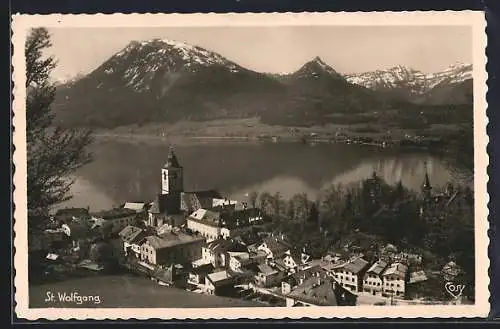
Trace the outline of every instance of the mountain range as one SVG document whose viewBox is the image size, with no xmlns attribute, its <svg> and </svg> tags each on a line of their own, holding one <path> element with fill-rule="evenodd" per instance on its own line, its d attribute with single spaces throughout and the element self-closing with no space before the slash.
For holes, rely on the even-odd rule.
<svg viewBox="0 0 500 329">
<path fill-rule="evenodd" d="M 346 75 L 340 74 L 318 57 L 306 63 L 294 73 L 283 75 L 260 73 L 245 68 L 214 52 L 189 44 L 163 39 L 155 39 L 141 42 L 133 41 L 88 74 L 58 85 L 54 107 L 57 119 L 65 125 L 113 128 L 117 126 L 155 122 L 173 122 L 181 120 L 203 120 L 258 117 L 265 123 L 280 125 L 312 125 L 325 122 L 352 123 L 370 113 L 389 113 L 384 120 L 392 120 L 399 115 L 411 121 L 411 116 L 431 108 L 442 119 L 443 113 L 472 111 L 472 66 L 463 64 L 451 66 L 442 72 L 427 74 L 400 66 L 388 70 Z M 463 121 L 464 115 L 455 116 Z"/>
</svg>

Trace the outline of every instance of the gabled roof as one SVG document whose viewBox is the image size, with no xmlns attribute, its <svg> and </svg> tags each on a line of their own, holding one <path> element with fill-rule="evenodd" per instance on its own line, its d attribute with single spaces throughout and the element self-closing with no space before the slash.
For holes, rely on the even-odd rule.
<svg viewBox="0 0 500 329">
<path fill-rule="evenodd" d="M 193 212 L 188 218 L 208 225 L 215 226 L 219 226 L 219 213 L 215 212 L 205 209 L 201 208 Z"/>
<path fill-rule="evenodd" d="M 315 305 L 322 306 L 335 306 L 339 305 L 337 295 L 334 288 L 334 281 L 329 278 L 312 277 L 307 280 L 301 285 L 294 289 L 288 296 L 294 299 Z"/>
<path fill-rule="evenodd" d="M 388 264 L 387 262 L 380 260 L 376 262 L 368 269 L 367 273 L 372 273 L 377 275 L 381 275 L 383 271 L 384 271 Z"/>
<path fill-rule="evenodd" d="M 191 273 L 200 274 L 208 274 L 213 272 L 214 268 L 214 267 L 211 263 L 207 263 L 198 266 L 191 269 Z"/>
<path fill-rule="evenodd" d="M 152 202 L 151 205 L 150 209 L 149 210 L 148 209 L 149 213 L 154 214 L 160 214 L 159 204 L 157 200 L 156 200 Z"/>
<path fill-rule="evenodd" d="M 266 264 L 261 264 L 257 266 L 259 270 L 259 272 L 264 274 L 265 275 L 270 275 L 278 273 L 279 272 L 268 265 Z"/>
<path fill-rule="evenodd" d="M 105 220 L 112 219 L 127 217 L 131 216 L 136 214 L 136 211 L 130 209 L 124 208 L 113 208 L 113 209 L 98 211 L 100 212 L 92 213 L 91 215 L 96 218 L 101 218 Z"/>
<path fill-rule="evenodd" d="M 123 208 L 128 209 L 135 210 L 133 211 L 139 212 L 143 211 L 145 208 L 146 204 L 141 202 L 126 202 L 123 207 Z"/>
<path fill-rule="evenodd" d="M 392 264 L 384 271 L 383 276 L 391 275 L 395 275 L 401 278 L 404 278 L 406 275 L 408 268 L 407 266 L 401 263 L 397 263 L 397 262 Z"/>
<path fill-rule="evenodd" d="M 233 278 L 232 277 L 226 270 L 222 271 L 208 274 L 207 277 L 216 287 L 231 282 Z"/>
<path fill-rule="evenodd" d="M 136 242 L 136 241 L 141 235 L 144 231 L 143 229 L 134 226 L 128 225 L 128 226 L 118 233 L 118 234 L 123 240 L 124 241 L 129 243 Z"/>
<path fill-rule="evenodd" d="M 182 168 L 180 165 L 178 160 L 176 156 L 172 147 L 171 146 L 167 159 L 167 161 L 163 168 L 165 169 L 174 168 Z"/>
<path fill-rule="evenodd" d="M 233 244 L 231 240 L 221 238 L 210 242 L 205 247 L 209 249 L 213 252 L 224 252 L 230 249 Z"/>
<path fill-rule="evenodd" d="M 64 216 L 82 218 L 86 218 L 90 217 L 88 209 L 84 208 L 62 208 L 64 209 L 60 209 L 55 213 L 55 217 Z"/>
<path fill-rule="evenodd" d="M 277 237 L 269 236 L 265 238 L 264 238 L 263 242 L 265 243 L 268 249 L 272 252 L 274 256 L 285 253 L 286 251 L 290 249 L 290 245 L 282 239 Z"/>
<path fill-rule="evenodd" d="M 342 266 L 341 267 L 350 272 L 356 274 L 360 272 L 366 268 L 368 266 L 369 262 L 360 257 L 357 258 L 347 263 L 346 263 Z"/>
<path fill-rule="evenodd" d="M 194 235 L 187 234 L 180 232 L 171 232 L 160 235 L 162 236 L 150 236 L 145 238 L 146 240 L 153 248 L 158 249 L 167 248 L 175 246 L 204 240 L 204 238 Z"/>
<path fill-rule="evenodd" d="M 214 190 L 200 190 L 198 191 L 194 191 L 184 192 L 187 194 L 193 194 L 197 196 L 199 198 L 205 198 L 218 199 L 222 199 L 224 198 L 218 191 Z"/>
<path fill-rule="evenodd" d="M 293 286 L 297 285 L 300 281 L 301 278 L 305 280 L 306 280 L 312 277 L 316 274 L 318 274 L 322 277 L 326 275 L 326 271 L 319 265 L 317 265 L 302 270 L 295 273 L 291 274 L 284 279 L 287 282 Z"/>
<path fill-rule="evenodd" d="M 426 275 L 425 271 L 421 270 L 419 271 L 418 271 L 410 273 L 409 283 L 411 284 L 425 281 L 428 279 Z"/>
</svg>

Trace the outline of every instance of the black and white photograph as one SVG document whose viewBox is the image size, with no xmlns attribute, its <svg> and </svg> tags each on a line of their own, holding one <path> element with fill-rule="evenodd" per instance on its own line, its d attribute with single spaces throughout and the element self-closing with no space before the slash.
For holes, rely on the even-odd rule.
<svg viewBox="0 0 500 329">
<path fill-rule="evenodd" d="M 444 312 L 461 316 L 484 314 L 488 298 L 487 256 L 485 59 L 481 13 L 436 14 L 381 13 L 364 22 L 358 14 L 320 14 L 287 20 L 287 14 L 269 14 L 267 19 L 244 20 L 245 14 L 211 15 L 208 24 L 192 15 L 179 25 L 182 16 L 161 19 L 162 15 L 103 17 L 71 17 L 18 17 L 18 23 L 14 77 L 23 90 L 14 108 L 16 178 L 16 244 L 17 300 L 23 298 L 22 311 L 41 317 L 88 317 L 86 309 L 126 319 L 158 309 L 183 309 L 183 318 L 200 318 L 195 309 L 206 309 L 205 318 L 240 316 L 247 312 L 254 317 L 315 316 L 424 316 Z"/>
</svg>

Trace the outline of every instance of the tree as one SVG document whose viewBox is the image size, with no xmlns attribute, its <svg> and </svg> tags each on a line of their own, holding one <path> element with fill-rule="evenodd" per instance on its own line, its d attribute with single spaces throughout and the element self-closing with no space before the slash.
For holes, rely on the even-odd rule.
<svg viewBox="0 0 500 329">
<path fill-rule="evenodd" d="M 259 192 L 253 191 L 249 193 L 248 198 L 249 204 L 252 208 L 256 208 L 257 207 L 258 193 Z"/>
<path fill-rule="evenodd" d="M 26 66 L 26 107 L 27 167 L 27 179 L 28 227 L 30 231 L 39 229 L 48 217 L 48 213 L 53 206 L 71 198 L 70 188 L 74 181 L 69 177 L 77 169 L 91 160 L 91 154 L 87 151 L 87 147 L 91 142 L 90 130 L 81 130 L 65 129 L 54 123 L 54 117 L 51 106 L 55 96 L 55 86 L 50 80 L 50 74 L 57 64 L 52 56 L 45 56 L 45 52 L 51 45 L 49 33 L 45 28 L 37 28 L 30 31 L 25 44 Z"/>
</svg>

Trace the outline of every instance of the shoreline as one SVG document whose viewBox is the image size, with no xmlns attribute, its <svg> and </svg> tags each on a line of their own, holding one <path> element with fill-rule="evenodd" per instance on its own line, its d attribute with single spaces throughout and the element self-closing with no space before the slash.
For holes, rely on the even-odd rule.
<svg viewBox="0 0 500 329">
<path fill-rule="evenodd" d="M 274 138 L 276 136 L 267 137 L 227 136 L 162 136 L 143 134 L 128 134 L 106 133 L 94 133 L 93 136 L 96 141 L 104 142 L 109 141 L 143 142 L 152 143 L 166 143 L 180 145 L 205 144 L 216 143 L 234 143 L 265 144 L 294 143 L 313 146 L 319 144 L 355 145 L 371 147 L 379 149 L 399 149 L 421 151 L 429 151 L 432 149 L 425 145 L 401 145 L 397 143 L 401 141 L 398 141 L 390 144 L 386 144 L 378 142 L 365 142 L 356 140 L 346 141 L 340 141 L 333 138 L 322 137 L 305 139 L 303 137 L 285 136 L 281 136 Z"/>
</svg>

